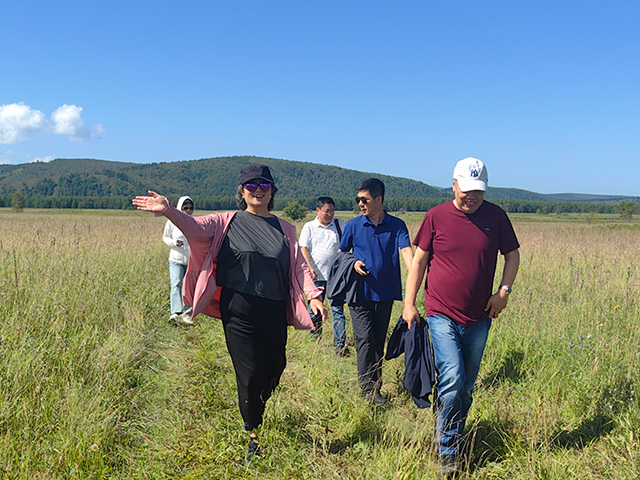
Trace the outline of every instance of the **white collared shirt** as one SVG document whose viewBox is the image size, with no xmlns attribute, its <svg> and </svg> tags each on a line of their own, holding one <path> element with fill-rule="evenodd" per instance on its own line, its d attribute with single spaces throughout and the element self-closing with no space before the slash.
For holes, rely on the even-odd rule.
<svg viewBox="0 0 640 480">
<path fill-rule="evenodd" d="M 328 226 L 322 225 L 316 216 L 316 219 L 305 224 L 302 229 L 299 240 L 299 245 L 308 249 L 311 262 L 311 267 L 317 272 L 317 281 L 327 281 L 328 279 L 331 267 L 337 254 L 340 243 L 340 239 L 333 220 Z M 345 222 L 337 218 L 342 231 L 344 230 Z"/>
</svg>

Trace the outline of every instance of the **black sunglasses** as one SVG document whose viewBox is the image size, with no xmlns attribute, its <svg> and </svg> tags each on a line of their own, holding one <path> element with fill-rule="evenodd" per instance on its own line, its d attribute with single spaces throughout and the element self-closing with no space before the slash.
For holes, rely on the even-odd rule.
<svg viewBox="0 0 640 480">
<path fill-rule="evenodd" d="M 270 191 L 273 184 L 269 183 L 245 183 L 244 186 L 248 191 L 252 193 L 256 191 L 258 187 L 265 193 Z"/>
<path fill-rule="evenodd" d="M 370 198 L 357 196 L 355 199 L 356 204 L 358 204 L 361 202 L 366 205 L 368 202 L 379 196 L 380 195 L 377 195 Z"/>
<path fill-rule="evenodd" d="M 185 205 L 184 205 L 180 208 L 183 210 L 194 210 L 194 206 L 189 204 Z"/>
</svg>

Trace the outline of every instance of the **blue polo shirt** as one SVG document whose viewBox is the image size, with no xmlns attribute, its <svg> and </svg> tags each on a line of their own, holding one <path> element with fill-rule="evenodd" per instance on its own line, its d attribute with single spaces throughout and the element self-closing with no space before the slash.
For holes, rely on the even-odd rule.
<svg viewBox="0 0 640 480">
<path fill-rule="evenodd" d="M 377 226 L 372 223 L 363 214 L 348 221 L 344 229 L 339 249 L 345 252 L 351 251 L 356 258 L 363 261 L 370 273 L 363 278 L 363 294 L 367 300 L 376 302 L 402 300 L 402 290 L 399 249 L 411 246 L 408 230 L 404 221 L 385 212 L 384 218 Z"/>
</svg>

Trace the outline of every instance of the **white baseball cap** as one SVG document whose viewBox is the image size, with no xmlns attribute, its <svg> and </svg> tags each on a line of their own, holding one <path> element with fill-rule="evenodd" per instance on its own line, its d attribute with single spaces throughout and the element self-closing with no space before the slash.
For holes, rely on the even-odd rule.
<svg viewBox="0 0 640 480">
<path fill-rule="evenodd" d="M 468 157 L 459 161 L 454 168 L 453 178 L 457 181 L 459 187 L 462 192 L 466 192 L 476 190 L 487 191 L 488 175 L 487 170 L 484 164 L 481 160 L 472 157 Z"/>
</svg>

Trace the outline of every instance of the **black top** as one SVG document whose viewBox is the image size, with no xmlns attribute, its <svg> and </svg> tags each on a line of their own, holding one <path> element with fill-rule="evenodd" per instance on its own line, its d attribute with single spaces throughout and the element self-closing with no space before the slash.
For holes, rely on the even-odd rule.
<svg viewBox="0 0 640 480">
<path fill-rule="evenodd" d="M 231 288 L 240 292 L 273 300 L 286 300 L 289 289 L 289 270 L 290 266 L 289 243 L 281 228 L 277 217 L 263 217 L 244 211 L 239 211 L 232 220 L 218 255 L 216 281 L 222 287 Z"/>
</svg>

